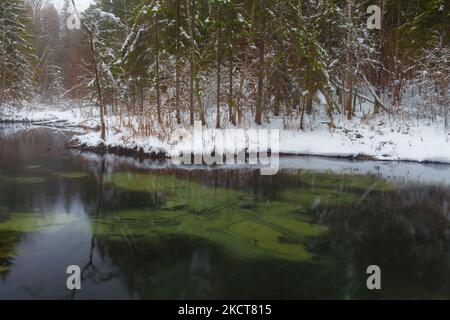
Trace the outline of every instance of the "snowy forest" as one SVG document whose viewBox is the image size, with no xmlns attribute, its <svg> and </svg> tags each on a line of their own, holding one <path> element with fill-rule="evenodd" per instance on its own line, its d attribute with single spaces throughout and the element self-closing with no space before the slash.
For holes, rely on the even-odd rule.
<svg viewBox="0 0 450 320">
<path fill-rule="evenodd" d="M 140 299 L 155 303 L 145 309 L 194 318 L 227 315 L 279 315 L 287 306 L 275 304 L 285 298 L 298 314 L 295 299 L 318 300 L 450 299 L 450 0 L 0 0 L 0 300 Z M 221 301 L 251 301 L 247 304 L 217 303 Z M 206 309 L 197 315 L 190 305 Z M 174 299 L 174 305 L 159 302 Z"/>
<path fill-rule="evenodd" d="M 450 107 L 450 2 L 443 0 L 285 0 L 281 1 L 269 0 L 96 0 L 84 13 L 77 10 L 77 0 L 64 0 L 61 12 L 44 0 L 4 0 L 0 5 L 1 30 L 0 105 L 14 108 L 15 117 L 25 105 L 43 105 L 55 109 L 63 102 L 72 106 L 91 106 L 95 112 L 82 116 L 84 120 L 97 119 L 101 139 L 106 140 L 110 134 L 127 132 L 127 138 L 153 136 L 164 142 L 167 132 L 178 126 L 187 126 L 199 121 L 211 128 L 250 127 L 264 125 L 292 131 L 313 130 L 325 126 L 330 130 L 341 127 L 356 117 L 360 123 L 382 124 L 388 122 L 393 130 L 409 121 L 448 128 L 448 111 Z M 381 7 L 380 28 L 368 28 L 368 20 L 371 15 L 367 8 L 373 5 Z M 3 118 L 8 118 L 8 112 L 4 111 Z"/>
</svg>

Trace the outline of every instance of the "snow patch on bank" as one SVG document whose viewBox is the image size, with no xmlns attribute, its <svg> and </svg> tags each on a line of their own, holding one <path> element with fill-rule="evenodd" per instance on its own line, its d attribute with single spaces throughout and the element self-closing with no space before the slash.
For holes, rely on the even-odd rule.
<svg viewBox="0 0 450 320">
<path fill-rule="evenodd" d="M 15 123 L 13 122 L 28 123 L 38 125 L 45 125 L 59 127 L 80 127 L 95 130 L 99 128 L 100 124 L 98 120 L 99 115 L 95 107 L 73 107 L 64 103 L 58 104 L 51 107 L 37 103 L 26 107 L 18 108 L 10 106 L 2 106 L 0 113 L 0 122 Z"/>
<path fill-rule="evenodd" d="M 322 120 L 319 114 L 307 130 L 280 129 L 280 146 L 279 150 L 281 154 L 355 158 L 359 156 L 369 159 L 392 161 L 405 161 L 450 163 L 450 133 L 440 124 L 417 119 L 406 121 L 396 122 L 384 116 L 378 116 L 368 121 L 362 116 L 357 116 L 351 121 L 341 118 L 335 118 L 336 128 L 329 128 L 325 116 Z M 176 128 L 168 129 L 152 128 L 157 134 L 145 136 L 139 133 L 139 126 L 143 119 L 138 116 L 132 116 L 124 119 L 118 116 L 108 115 L 105 120 L 107 128 L 107 136 L 104 141 L 100 138 L 98 109 L 91 106 L 75 107 L 63 104 L 55 106 L 36 105 L 21 109 L 3 107 L 0 113 L 0 121 L 30 122 L 36 125 L 59 125 L 73 128 L 82 127 L 87 133 L 74 136 L 70 143 L 81 148 L 94 149 L 101 146 L 111 149 L 121 148 L 126 150 L 142 152 L 149 155 L 153 154 L 171 156 L 191 150 L 195 153 L 211 152 L 216 148 L 214 136 L 218 131 L 206 130 L 207 134 L 203 140 L 193 142 L 194 149 L 190 149 L 190 144 L 185 141 L 173 140 L 173 133 Z M 271 123 L 260 127 L 264 129 L 286 128 L 282 120 L 273 119 Z M 255 143 L 247 139 L 239 143 L 247 150 L 255 150 Z M 225 152 L 229 149 L 225 145 Z"/>
<path fill-rule="evenodd" d="M 377 160 L 390 161 L 405 161 L 428 162 L 450 163 L 450 135 L 443 130 L 430 127 L 419 126 L 410 128 L 406 131 L 397 131 L 387 128 L 379 128 L 375 131 L 364 127 L 349 129 L 340 128 L 336 129 L 320 128 L 309 132 L 290 130 L 280 130 L 280 154 L 354 158 L 363 155 Z M 164 142 L 155 137 L 139 137 L 131 138 L 122 133 L 116 134 L 109 134 L 106 141 L 101 140 L 99 132 L 87 133 L 89 134 L 76 136 L 72 139 L 84 147 L 93 148 L 103 144 L 109 148 L 119 147 L 130 150 L 140 150 L 149 154 L 165 154 L 169 156 L 191 150 L 185 140 L 177 144 L 172 144 L 168 141 Z M 200 155 L 203 151 L 212 152 L 215 148 L 215 139 L 211 139 L 211 135 L 207 135 L 205 139 L 194 142 L 193 152 Z M 245 149 L 251 150 L 256 147 L 247 140 L 241 142 Z M 225 152 L 231 150 L 225 147 Z"/>
<path fill-rule="evenodd" d="M 164 155 L 169 153 L 170 147 L 155 137 L 128 137 L 122 133 L 109 135 L 105 140 L 101 139 L 99 132 L 91 132 L 86 134 L 73 136 L 71 142 L 82 148 L 93 149 L 103 146 L 109 149 L 120 148 L 132 151 L 140 151 L 146 154 L 154 154 L 158 155 L 160 154 Z"/>
<path fill-rule="evenodd" d="M 376 131 L 366 126 L 360 125 L 349 128 L 332 129 L 320 128 L 310 132 L 286 131 L 281 131 L 281 153 L 338 157 L 355 157 L 359 155 L 364 155 L 379 160 L 430 162 L 450 163 L 450 134 L 443 129 L 426 126 L 409 127 L 403 130 L 397 130 L 387 127 L 377 127 Z"/>
</svg>

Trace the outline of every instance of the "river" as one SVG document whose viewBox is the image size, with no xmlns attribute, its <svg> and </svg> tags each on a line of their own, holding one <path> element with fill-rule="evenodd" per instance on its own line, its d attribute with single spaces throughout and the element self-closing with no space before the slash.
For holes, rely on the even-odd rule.
<svg viewBox="0 0 450 320">
<path fill-rule="evenodd" d="M 275 176 L 261 176 L 257 170 L 245 168 L 177 167 L 167 162 L 135 159 L 111 155 L 103 156 L 65 149 L 70 133 L 46 128 L 25 128 L 19 125 L 0 125 L 0 299 L 210 299 L 214 298 L 335 299 L 450 298 L 449 204 L 450 200 L 450 167 L 409 163 L 356 162 L 333 159 L 292 157 L 282 159 L 282 170 Z M 66 288 L 67 266 L 80 266 L 82 290 L 71 291 Z M 367 267 L 375 264 L 381 268 L 381 290 L 367 290 Z"/>
</svg>

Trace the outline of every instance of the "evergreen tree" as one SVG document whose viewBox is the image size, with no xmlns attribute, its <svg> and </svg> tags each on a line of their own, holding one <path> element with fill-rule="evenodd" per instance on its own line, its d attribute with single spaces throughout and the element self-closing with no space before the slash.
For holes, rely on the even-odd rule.
<svg viewBox="0 0 450 320">
<path fill-rule="evenodd" d="M 37 55 L 39 59 L 38 67 L 36 72 L 37 88 L 37 92 L 44 101 L 51 102 L 62 94 L 64 90 L 64 81 L 62 71 L 62 63 L 60 57 L 62 42 L 60 38 L 60 22 L 60 17 L 53 5 L 48 5 L 42 12 L 40 19 L 33 22 L 39 24 L 33 29 L 39 30 L 36 37 L 37 49 Z"/>
<path fill-rule="evenodd" d="M 33 91 L 32 83 L 34 68 L 36 61 L 36 57 L 34 54 L 34 49 L 31 44 L 31 37 L 27 31 L 27 26 L 30 21 L 26 14 L 26 8 L 23 0 L 2 0 L 0 3 L 0 105 L 8 101 L 19 102 L 23 99 L 28 97 Z"/>
</svg>

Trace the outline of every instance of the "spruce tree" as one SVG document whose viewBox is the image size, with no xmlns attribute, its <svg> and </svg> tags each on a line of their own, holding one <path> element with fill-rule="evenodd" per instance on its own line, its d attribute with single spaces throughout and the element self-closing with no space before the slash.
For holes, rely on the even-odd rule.
<svg viewBox="0 0 450 320">
<path fill-rule="evenodd" d="M 36 60 L 34 53 L 34 49 L 31 43 L 31 38 L 27 30 L 27 26 L 29 19 L 26 15 L 26 8 L 23 0 L 2 0 L 0 3 L 0 105 L 6 102 L 19 102 L 30 95 L 33 91 L 32 85 L 34 67 Z"/>
</svg>

